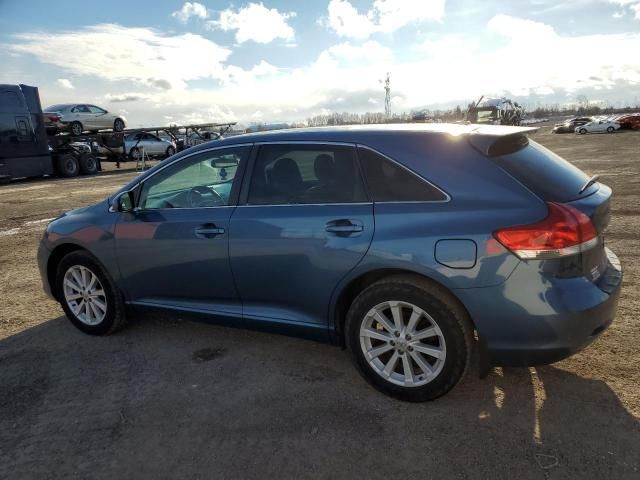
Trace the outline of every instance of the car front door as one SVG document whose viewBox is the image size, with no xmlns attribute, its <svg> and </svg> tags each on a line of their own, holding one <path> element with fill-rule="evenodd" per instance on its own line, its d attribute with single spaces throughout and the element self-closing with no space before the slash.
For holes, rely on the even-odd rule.
<svg viewBox="0 0 640 480">
<path fill-rule="evenodd" d="M 104 129 L 109 129 L 113 128 L 113 120 L 110 115 L 107 114 L 107 111 L 101 108 L 94 105 L 87 105 L 91 113 L 91 121 L 95 128 Z"/>
<path fill-rule="evenodd" d="M 138 304 L 204 312 L 241 318 L 241 308 L 231 272 L 228 255 L 229 219 L 236 203 L 241 175 L 252 146 L 245 145 L 210 150 L 190 155 L 170 164 L 144 180 L 137 190 L 137 208 L 131 213 L 120 213 L 115 228 L 115 242 L 122 283 L 129 301 Z"/>
<path fill-rule="evenodd" d="M 77 105 L 71 109 L 71 111 L 73 120 L 79 121 L 82 125 L 84 130 L 93 129 L 95 128 L 95 125 L 92 117 L 93 117 L 87 105 Z"/>
<path fill-rule="evenodd" d="M 247 325 L 255 327 L 280 324 L 290 328 L 301 327 L 313 335 L 327 335 L 328 305 L 336 285 L 365 255 L 373 236 L 373 205 L 367 197 L 353 146 L 333 144 L 292 144 L 264 144 L 259 147 L 253 163 L 251 176 L 244 183 L 240 203 L 231 217 L 230 244 L 230 259 L 239 294 L 243 303 L 243 315 Z"/>
</svg>

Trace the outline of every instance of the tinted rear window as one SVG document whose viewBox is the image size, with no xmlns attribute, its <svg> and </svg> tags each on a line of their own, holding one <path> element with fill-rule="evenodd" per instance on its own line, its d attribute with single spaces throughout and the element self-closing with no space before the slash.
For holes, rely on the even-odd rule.
<svg viewBox="0 0 640 480">
<path fill-rule="evenodd" d="M 593 185 L 585 190 L 582 194 L 578 193 L 589 178 L 585 173 L 570 163 L 534 141 L 529 140 L 529 145 L 514 153 L 495 157 L 492 159 L 505 170 L 542 199 L 548 201 L 566 202 L 588 195 L 594 192 L 597 186 Z"/>
<path fill-rule="evenodd" d="M 375 202 L 437 201 L 443 201 L 447 199 L 446 195 L 437 188 L 415 174 L 381 155 L 366 148 L 358 148 L 358 155 L 365 177 L 369 192 Z"/>
</svg>

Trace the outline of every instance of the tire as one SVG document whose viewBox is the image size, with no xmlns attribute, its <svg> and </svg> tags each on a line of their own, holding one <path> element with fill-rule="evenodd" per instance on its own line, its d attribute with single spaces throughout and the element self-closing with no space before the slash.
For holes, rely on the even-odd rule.
<svg viewBox="0 0 640 480">
<path fill-rule="evenodd" d="M 404 401 L 419 402 L 434 400 L 450 391 L 463 377 L 469 365 L 473 342 L 473 329 L 467 313 L 443 287 L 416 276 L 393 276 L 373 284 L 358 295 L 348 311 L 345 328 L 346 342 L 358 371 L 369 383 L 381 392 Z M 398 306 L 403 313 L 403 333 L 398 336 L 389 332 L 389 327 L 395 327 L 390 306 Z M 427 333 L 427 329 L 433 333 L 424 338 L 416 339 L 405 335 L 414 312 L 420 313 L 413 334 Z M 389 321 L 386 328 L 375 320 L 374 311 L 381 311 Z M 369 360 L 365 351 L 379 348 L 388 349 L 384 353 Z M 382 368 L 393 361 L 394 354 L 397 362 L 390 375 L 383 376 Z M 405 357 L 410 366 L 413 385 L 407 385 L 405 378 Z M 387 340 L 379 340 L 360 333 L 366 330 L 381 334 Z M 419 351 L 427 347 L 431 353 L 439 350 L 440 359 Z M 427 368 L 421 368 L 416 357 L 427 363 Z"/>
<path fill-rule="evenodd" d="M 122 119 L 118 118 L 114 121 L 114 131 L 116 132 L 120 132 L 124 130 L 125 126 L 124 122 Z"/>
<path fill-rule="evenodd" d="M 175 154 L 175 148 L 171 146 L 168 146 L 166 150 L 166 156 L 167 158 Z"/>
<path fill-rule="evenodd" d="M 140 151 L 138 147 L 134 147 L 130 150 L 129 157 L 133 160 L 138 160 L 140 156 Z"/>
<path fill-rule="evenodd" d="M 587 133 L 587 130 L 583 128 L 582 128 L 579 130 L 579 134 L 583 135 Z"/>
<path fill-rule="evenodd" d="M 92 175 L 97 173 L 98 169 L 98 163 L 96 158 L 93 154 L 89 153 L 83 153 L 80 158 L 79 163 L 80 173 L 87 175 Z"/>
<path fill-rule="evenodd" d="M 610 127 L 607 128 L 607 132 L 609 133 L 613 133 L 615 129 L 614 128 L 610 126 Z"/>
<path fill-rule="evenodd" d="M 101 265 L 88 253 L 84 251 L 74 251 L 64 256 L 58 265 L 56 273 L 56 296 L 71 323 L 83 332 L 93 335 L 107 335 L 115 332 L 126 324 L 125 310 L 122 295 L 111 278 Z M 83 274 L 79 272 L 85 272 L 87 284 L 92 275 L 96 277 L 93 289 L 95 295 L 81 293 L 79 289 L 71 287 L 65 280 L 70 280 L 72 284 L 79 285 L 76 279 Z M 81 295 L 80 300 L 67 300 L 71 295 Z M 91 299 L 91 306 L 87 309 L 85 299 Z M 75 313 L 72 308 L 78 309 Z M 77 273 L 75 278 L 73 272 Z"/>
<path fill-rule="evenodd" d="M 70 130 L 71 134 L 75 136 L 81 136 L 84 130 L 83 127 L 81 123 L 77 121 L 75 121 L 70 124 Z"/>
<path fill-rule="evenodd" d="M 78 175 L 80 170 L 78 161 L 74 155 L 68 154 L 64 154 L 58 156 L 55 161 L 55 168 L 57 175 L 65 178 L 74 177 Z"/>
</svg>

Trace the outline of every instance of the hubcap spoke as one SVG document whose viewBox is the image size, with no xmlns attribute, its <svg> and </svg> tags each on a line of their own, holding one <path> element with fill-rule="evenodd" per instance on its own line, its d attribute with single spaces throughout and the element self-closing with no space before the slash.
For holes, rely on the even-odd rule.
<svg viewBox="0 0 640 480">
<path fill-rule="evenodd" d="M 369 359 L 373 359 L 378 357 L 382 354 L 387 352 L 393 349 L 393 346 L 386 344 L 383 345 L 372 349 L 367 352 Z"/>
<path fill-rule="evenodd" d="M 361 334 L 370 338 L 387 342 L 392 340 L 393 337 L 383 331 L 376 330 L 368 328 L 361 331 Z"/>
<path fill-rule="evenodd" d="M 430 375 L 433 371 L 429 364 L 425 361 L 421 354 L 414 351 L 410 353 L 410 354 L 413 359 L 420 368 L 425 375 Z"/>
<path fill-rule="evenodd" d="M 394 370 L 396 366 L 398 360 L 399 354 L 396 352 L 394 352 L 387 363 L 383 371 L 384 375 L 388 377 L 389 377 Z"/>
<path fill-rule="evenodd" d="M 428 328 L 421 330 L 417 332 L 413 335 L 413 340 L 421 340 L 426 338 L 433 337 L 438 335 L 438 330 L 434 327 L 428 327 Z"/>
<path fill-rule="evenodd" d="M 401 307 L 397 302 L 393 302 L 390 307 L 392 314 L 394 323 L 396 330 L 400 332 L 404 329 L 404 325 L 402 317 Z"/>
<path fill-rule="evenodd" d="M 422 344 L 417 344 L 413 346 L 413 347 L 415 351 L 437 358 L 441 358 L 443 354 L 442 350 L 439 349 L 434 347 L 429 347 Z"/>
<path fill-rule="evenodd" d="M 402 358 L 403 368 L 405 380 L 406 383 L 413 383 L 414 378 L 415 374 L 414 375 L 413 367 L 409 358 L 408 355 L 405 354 L 401 356 Z"/>
<path fill-rule="evenodd" d="M 411 333 L 414 332 L 416 327 L 417 323 L 421 316 L 421 312 L 415 309 L 412 312 L 411 316 L 407 325 L 407 331 Z"/>
<path fill-rule="evenodd" d="M 378 311 L 375 311 L 374 315 L 373 315 L 376 321 L 382 325 L 387 331 L 391 333 L 395 330 L 394 327 L 389 321 L 383 313 Z"/>
</svg>

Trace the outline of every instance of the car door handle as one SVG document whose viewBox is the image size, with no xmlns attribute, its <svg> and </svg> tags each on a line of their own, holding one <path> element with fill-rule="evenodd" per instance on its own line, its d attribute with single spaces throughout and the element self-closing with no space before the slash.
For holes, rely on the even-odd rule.
<svg viewBox="0 0 640 480">
<path fill-rule="evenodd" d="M 329 222 L 325 226 L 325 231 L 335 234 L 339 236 L 347 236 L 358 233 L 361 233 L 364 229 L 362 222 L 352 220 L 344 219 L 336 220 Z"/>
<path fill-rule="evenodd" d="M 214 238 L 225 233 L 225 229 L 218 227 L 214 224 L 207 224 L 199 226 L 195 229 L 195 233 L 196 237 L 201 238 Z"/>
</svg>

